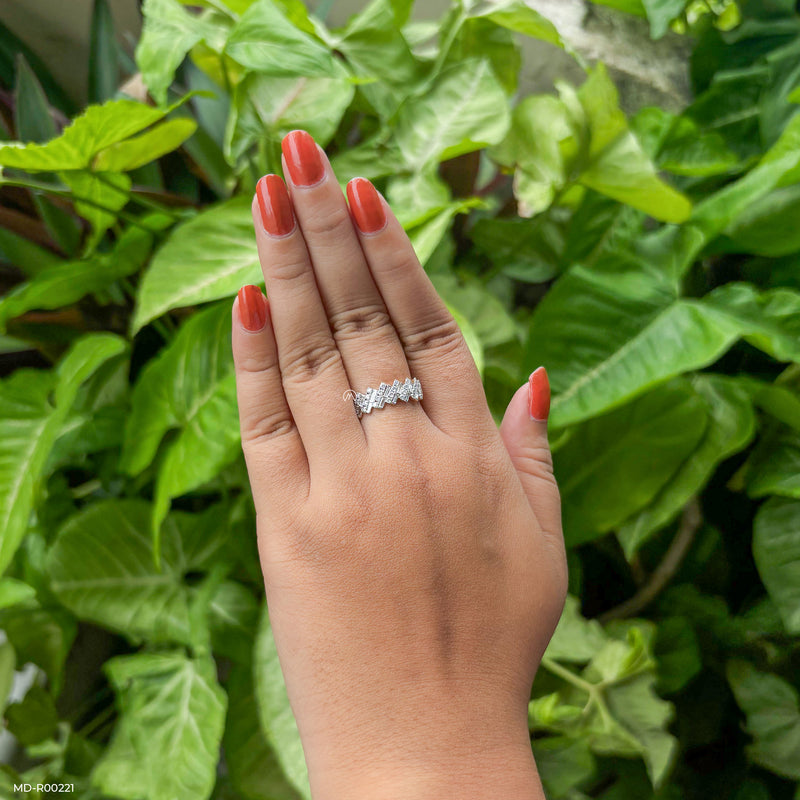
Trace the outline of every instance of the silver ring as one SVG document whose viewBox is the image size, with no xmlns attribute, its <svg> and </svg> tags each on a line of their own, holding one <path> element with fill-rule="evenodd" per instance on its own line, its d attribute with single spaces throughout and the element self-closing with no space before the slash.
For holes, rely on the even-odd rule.
<svg viewBox="0 0 800 800">
<path fill-rule="evenodd" d="M 382 409 L 385 404 L 396 404 L 399 400 L 406 402 L 413 400 L 421 400 L 423 396 L 422 388 L 420 382 L 417 378 L 408 378 L 403 382 L 396 380 L 391 384 L 382 383 L 378 389 L 368 388 L 364 394 L 349 389 L 345 394 L 345 399 L 352 398 L 356 412 L 359 419 L 364 413 L 369 414 L 375 408 Z"/>
</svg>

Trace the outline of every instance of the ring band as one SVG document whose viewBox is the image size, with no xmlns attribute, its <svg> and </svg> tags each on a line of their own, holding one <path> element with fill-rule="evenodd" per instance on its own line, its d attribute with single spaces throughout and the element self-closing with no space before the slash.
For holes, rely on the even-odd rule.
<svg viewBox="0 0 800 800">
<path fill-rule="evenodd" d="M 421 400 L 423 396 L 422 388 L 420 382 L 417 378 L 408 378 L 403 382 L 396 380 L 391 384 L 382 383 L 378 389 L 368 388 L 365 393 L 352 392 L 355 409 L 359 419 L 364 413 L 369 414 L 375 408 L 383 408 L 385 404 L 395 404 L 400 400 L 407 403 L 411 400 Z"/>
</svg>

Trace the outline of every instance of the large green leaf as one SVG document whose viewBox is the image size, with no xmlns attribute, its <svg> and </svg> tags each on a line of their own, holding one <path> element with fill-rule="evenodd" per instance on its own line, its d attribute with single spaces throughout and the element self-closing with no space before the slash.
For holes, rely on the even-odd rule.
<svg viewBox="0 0 800 800">
<path fill-rule="evenodd" d="M 733 659 L 727 666 L 727 675 L 738 704 L 747 717 L 747 729 L 754 740 L 747 750 L 749 759 L 754 763 L 788 779 L 800 779 L 800 705 L 797 691 L 793 686 L 774 674 L 761 672 L 748 662 Z"/>
<path fill-rule="evenodd" d="M 157 251 L 141 281 L 136 309 L 131 325 L 134 333 L 146 324 L 170 309 L 197 304 L 235 295 L 242 285 L 262 282 L 253 229 L 249 197 L 240 196 L 227 202 L 210 207 L 176 229 L 161 249 Z"/>
<path fill-rule="evenodd" d="M 573 546 L 608 532 L 651 502 L 677 472 L 685 460 L 701 440 L 708 426 L 708 413 L 705 403 L 683 383 L 660 387 L 629 404 L 574 428 L 565 444 L 554 453 L 554 463 L 563 502 L 564 529 L 567 542 Z"/>
<path fill-rule="evenodd" d="M 232 29 L 225 46 L 225 52 L 247 69 L 266 74 L 284 76 L 335 76 L 338 72 L 330 49 L 294 25 L 278 5 L 270 0 L 257 0 L 246 11 Z"/>
<path fill-rule="evenodd" d="M 658 219 L 670 222 L 685 222 L 691 211 L 691 204 L 687 198 L 660 179 L 654 165 L 631 130 L 620 107 L 616 88 L 601 63 L 590 73 L 586 82 L 577 91 L 563 82 L 558 85 L 561 99 L 547 95 L 527 97 L 515 107 L 509 136 L 491 153 L 501 164 L 516 167 L 515 192 L 522 216 L 533 216 L 545 209 L 577 182 L 602 194 L 641 210 Z"/>
<path fill-rule="evenodd" d="M 225 155 L 234 164 L 252 144 L 279 141 L 290 131 L 296 129 L 307 130 L 323 148 L 331 139 L 352 99 L 355 88 L 346 78 L 344 70 L 340 68 L 341 73 L 323 77 L 279 77 L 253 72 L 237 84 L 233 94 L 232 111 L 228 118 L 225 140 Z"/>
<path fill-rule="evenodd" d="M 63 358 L 55 371 L 19 370 L 0 384 L 0 529 L 4 533 L 0 539 L 0 573 L 9 564 L 26 530 L 34 503 L 36 491 L 51 449 L 69 412 L 81 383 L 105 362 L 124 351 L 127 345 L 123 339 L 111 334 L 92 334 L 79 339 Z"/>
<path fill-rule="evenodd" d="M 89 167 L 93 158 L 103 150 L 136 134 L 162 119 L 172 109 L 160 109 L 127 99 L 109 101 L 99 106 L 90 106 L 67 127 L 58 137 L 43 144 L 31 144 L 11 143 L 0 146 L 0 165 L 31 171 L 48 171 L 80 170 Z"/>
<path fill-rule="evenodd" d="M 102 290 L 119 279 L 135 272 L 145 263 L 153 243 L 153 235 L 146 230 L 131 227 L 126 230 L 110 253 L 96 253 L 87 259 L 62 262 L 46 267 L 36 274 L 32 280 L 18 285 L 0 301 L 0 329 L 4 328 L 7 320 L 15 318 L 33 309 L 54 309 L 70 305 L 88 294 Z M 143 224 L 152 224 L 157 227 L 163 227 L 169 219 L 163 216 L 146 219 Z"/>
<path fill-rule="evenodd" d="M 409 170 L 419 171 L 431 163 L 444 160 L 497 143 L 505 136 L 511 121 L 504 91 L 498 82 L 487 60 L 472 59 L 444 69 L 430 89 L 421 96 L 412 98 L 405 102 L 398 113 L 396 125 L 396 143 Z"/>
<path fill-rule="evenodd" d="M 789 289 L 777 289 L 760 292 L 752 285 L 741 283 L 730 283 L 715 290 L 706 296 L 706 301 L 716 308 L 722 309 L 741 324 L 743 337 L 751 344 L 767 353 L 777 360 L 800 362 L 800 292 Z"/>
<path fill-rule="evenodd" d="M 16 63 L 16 81 L 14 97 L 15 105 L 15 124 L 18 140 L 25 142 L 44 142 L 54 137 L 57 132 L 55 123 L 51 113 L 48 100 L 34 72 L 28 64 L 23 54 L 19 52 Z"/>
<path fill-rule="evenodd" d="M 228 697 L 217 682 L 215 662 L 208 656 L 189 658 L 178 651 L 117 657 L 106 663 L 105 669 L 116 691 L 121 714 L 111 745 L 95 767 L 92 778 L 93 784 L 109 795 L 134 800 L 145 797 L 149 800 L 171 800 L 188 797 L 204 800 L 210 797 L 216 780 L 216 771 Z"/>
<path fill-rule="evenodd" d="M 800 183 L 775 190 L 754 203 L 740 216 L 728 232 L 737 247 L 753 254 L 776 257 L 800 251 L 800 228 L 794 223 L 800 215 Z"/>
<path fill-rule="evenodd" d="M 248 800 L 299 800 L 300 795 L 288 782 L 260 726 L 258 706 L 253 686 L 252 664 L 248 662 L 247 666 L 236 666 L 226 686 L 229 696 L 229 707 L 223 744 L 226 755 L 226 761 L 234 786 Z"/>
<path fill-rule="evenodd" d="M 105 171 L 124 172 L 136 169 L 175 150 L 191 136 L 197 128 L 197 124 L 193 119 L 181 118 L 161 122 L 144 133 L 115 144 L 102 151 L 95 159 L 93 166 L 96 170 Z"/>
<path fill-rule="evenodd" d="M 553 427 L 560 427 L 593 417 L 676 375 L 706 366 L 713 362 L 733 344 L 742 328 L 738 322 L 697 300 L 675 299 L 664 286 L 646 278 L 639 269 L 605 275 L 600 271 L 576 266 L 564 275 L 536 308 L 529 331 L 525 367 L 531 370 L 543 364 L 547 367 L 554 395 L 550 420 Z"/>
<path fill-rule="evenodd" d="M 792 499 L 775 498 L 764 504 L 759 510 L 754 522 L 753 554 L 760 575 L 771 597 L 777 606 L 787 631 L 793 634 L 800 634 L 800 502 Z"/>
<path fill-rule="evenodd" d="M 254 661 L 255 691 L 262 730 L 275 753 L 284 773 L 303 798 L 310 800 L 311 796 L 305 759 L 296 721 L 289 703 L 284 680 L 269 620 L 266 603 L 264 604 L 261 622 L 256 640 Z"/>
<path fill-rule="evenodd" d="M 167 90 L 172 82 L 176 70 L 192 47 L 206 37 L 213 38 L 216 32 L 215 26 L 200 16 L 187 10 L 176 0 L 144 0 L 142 11 L 144 22 L 142 33 L 136 49 L 136 61 L 141 71 L 144 82 L 157 102 L 162 105 L 166 102 Z"/>
<path fill-rule="evenodd" d="M 608 638 L 599 623 L 593 620 L 586 620 L 580 613 L 580 599 L 572 595 L 567 595 L 565 606 L 557 627 L 546 651 L 546 657 L 558 661 L 580 663 L 588 663 L 605 644 Z"/>
<path fill-rule="evenodd" d="M 706 400 L 709 423 L 698 445 L 648 506 L 617 528 L 616 534 L 629 559 L 650 535 L 673 520 L 690 498 L 703 488 L 719 462 L 747 446 L 755 433 L 755 416 L 747 392 L 732 381 L 718 376 L 699 375 L 693 380 L 694 389 Z"/>
<path fill-rule="evenodd" d="M 194 591 L 184 581 L 184 575 L 193 570 L 207 569 L 211 561 L 221 558 L 220 549 L 224 543 L 225 520 L 222 511 L 215 506 L 203 516 L 178 512 L 168 517 L 163 526 L 160 572 L 154 565 L 153 543 L 150 534 L 152 511 L 150 504 L 138 499 L 124 500 L 111 499 L 93 503 L 67 521 L 60 531 L 48 555 L 47 567 L 52 589 L 61 603 L 79 617 L 122 633 L 135 643 L 145 639 L 152 642 L 174 641 L 189 644 L 193 639 L 190 617 L 190 607 Z"/>
<path fill-rule="evenodd" d="M 756 498 L 771 495 L 800 499 L 800 435 L 796 430 L 780 429 L 772 435 L 762 437 L 745 466 L 746 489 L 749 495 Z"/>
<path fill-rule="evenodd" d="M 468 17 L 476 18 L 485 18 L 502 27 L 558 46 L 563 48 L 563 43 L 554 25 L 540 13 L 521 0 L 496 0 L 490 3 L 482 3 L 475 0 L 470 0 L 465 4 Z"/>
</svg>

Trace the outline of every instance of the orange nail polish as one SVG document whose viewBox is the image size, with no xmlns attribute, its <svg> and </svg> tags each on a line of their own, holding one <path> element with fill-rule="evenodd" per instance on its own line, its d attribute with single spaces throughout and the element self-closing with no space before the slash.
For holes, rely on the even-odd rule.
<svg viewBox="0 0 800 800">
<path fill-rule="evenodd" d="M 362 233 L 374 233 L 385 227 L 387 219 L 381 199 L 376 189 L 368 179 L 358 177 L 351 180 L 346 187 L 349 205 L 358 227 Z"/>
<path fill-rule="evenodd" d="M 242 324 L 245 329 L 251 332 L 257 332 L 264 328 L 266 321 L 266 301 L 259 288 L 253 285 L 248 285 L 241 288 L 238 293 L 238 306 L 240 319 Z"/>
<path fill-rule="evenodd" d="M 256 188 L 256 195 L 264 228 L 272 236 L 282 236 L 291 232 L 295 226 L 295 219 L 290 199 L 284 182 L 280 176 L 273 174 L 262 177 L 258 182 Z"/>
<path fill-rule="evenodd" d="M 294 130 L 285 136 L 281 145 L 291 179 L 296 186 L 310 186 L 320 181 L 324 175 L 324 167 L 315 142 L 312 136 L 304 130 Z"/>
<path fill-rule="evenodd" d="M 548 375 L 545 367 L 540 367 L 532 373 L 529 379 L 529 410 L 531 419 L 542 422 L 548 420 L 550 409 L 551 394 Z"/>
</svg>

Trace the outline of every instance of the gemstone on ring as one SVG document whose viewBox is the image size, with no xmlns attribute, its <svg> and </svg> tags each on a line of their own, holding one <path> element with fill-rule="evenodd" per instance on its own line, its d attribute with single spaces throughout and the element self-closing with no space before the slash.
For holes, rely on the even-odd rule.
<svg viewBox="0 0 800 800">
<path fill-rule="evenodd" d="M 402 384 L 398 379 L 391 384 L 381 383 L 378 389 L 370 387 L 363 393 L 354 392 L 353 400 L 356 412 L 359 418 L 365 413 L 369 414 L 375 408 L 382 409 L 387 403 L 394 405 L 400 400 L 407 402 L 412 399 L 421 400 L 423 396 L 421 384 L 417 378 L 406 378 Z"/>
</svg>

